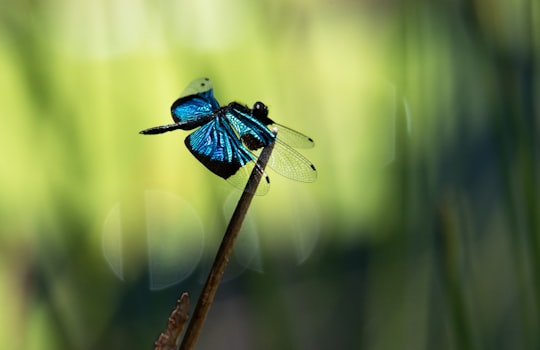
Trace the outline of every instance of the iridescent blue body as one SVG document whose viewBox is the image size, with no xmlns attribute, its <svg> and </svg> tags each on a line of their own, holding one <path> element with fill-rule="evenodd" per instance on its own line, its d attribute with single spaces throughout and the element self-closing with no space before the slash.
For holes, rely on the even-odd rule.
<svg viewBox="0 0 540 350">
<path fill-rule="evenodd" d="M 272 168 L 277 172 L 296 181 L 311 182 L 316 180 L 317 175 L 314 165 L 308 160 L 289 146 L 298 147 L 312 147 L 314 144 L 312 139 L 300 133 L 273 122 L 268 116 L 267 107 L 261 102 L 256 102 L 252 109 L 233 101 L 225 106 L 220 106 L 213 94 L 212 84 L 208 78 L 201 78 L 192 82 L 186 89 L 180 98 L 175 101 L 171 107 L 172 117 L 175 123 L 143 130 L 141 134 L 156 134 L 178 129 L 190 130 L 199 128 L 185 138 L 185 145 L 199 161 L 215 174 L 227 180 L 237 187 L 242 189 L 256 163 L 257 158 L 256 152 L 271 143 L 275 143 L 274 150 L 268 164 Z M 269 180 L 265 175 L 267 184 L 260 186 L 257 194 L 263 194 L 267 191 Z M 278 138 L 270 130 L 274 127 L 278 127 Z"/>
</svg>

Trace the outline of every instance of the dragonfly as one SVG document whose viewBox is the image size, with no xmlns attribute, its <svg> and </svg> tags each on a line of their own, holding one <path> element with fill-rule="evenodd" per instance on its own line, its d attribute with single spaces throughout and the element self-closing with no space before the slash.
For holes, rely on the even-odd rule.
<svg viewBox="0 0 540 350">
<path fill-rule="evenodd" d="M 251 108 L 234 101 L 222 107 L 214 96 L 212 81 L 208 78 L 198 78 L 190 83 L 170 108 L 174 123 L 150 128 L 140 131 L 141 134 L 159 134 L 179 129 L 186 130 L 195 130 L 186 137 L 185 144 L 194 157 L 213 173 L 223 178 L 236 187 L 243 190 L 253 169 L 260 173 L 262 180 L 255 194 L 262 195 L 268 191 L 270 180 L 265 171 L 258 166 L 257 161 L 261 149 L 274 142 L 274 148 L 267 165 L 281 175 L 296 181 L 313 182 L 317 179 L 317 171 L 314 165 L 293 148 L 312 148 L 315 142 L 310 137 L 275 122 L 268 117 L 268 108 L 264 103 L 257 101 Z M 277 136 L 272 131 L 275 127 L 278 131 Z"/>
</svg>

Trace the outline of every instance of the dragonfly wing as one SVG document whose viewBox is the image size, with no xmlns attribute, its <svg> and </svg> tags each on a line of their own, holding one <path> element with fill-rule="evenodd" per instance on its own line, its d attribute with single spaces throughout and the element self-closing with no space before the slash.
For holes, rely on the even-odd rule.
<svg viewBox="0 0 540 350">
<path fill-rule="evenodd" d="M 291 129 L 283 125 L 276 123 L 268 117 L 268 107 L 261 102 L 256 102 L 251 110 L 248 110 L 249 118 L 267 126 L 271 130 L 277 127 L 278 131 L 279 137 L 287 144 L 292 147 L 297 148 L 310 148 L 314 146 L 314 141 L 309 137 L 297 131 Z"/>
<path fill-rule="evenodd" d="M 189 135 L 185 141 L 186 146 L 197 159 L 211 171 L 215 174 L 225 179 L 239 189 L 244 190 L 245 186 L 253 168 L 257 167 L 255 156 L 246 150 L 234 133 L 229 124 L 220 117 L 217 117 Z M 268 177 L 262 169 L 258 169 L 263 178 L 256 194 L 263 194 L 267 192 L 269 183 Z"/>
<path fill-rule="evenodd" d="M 260 168 L 255 159 L 254 161 L 249 162 L 243 167 L 240 168 L 235 174 L 228 178 L 226 180 L 235 187 L 243 191 L 246 189 L 247 182 L 250 177 L 254 167 L 261 177 L 261 179 L 255 193 L 257 195 L 265 195 L 269 191 L 270 185 L 270 181 L 269 177 L 264 170 Z"/>
<path fill-rule="evenodd" d="M 273 129 L 271 128 L 277 127 L 278 131 L 278 138 L 288 145 L 294 148 L 310 148 L 314 147 L 314 143 L 313 139 L 299 132 L 277 123 L 268 124 L 268 128 Z"/>
<path fill-rule="evenodd" d="M 236 133 L 247 148 L 252 151 L 258 151 L 263 147 L 275 141 L 274 149 L 270 157 L 268 165 L 279 174 L 297 181 L 308 182 L 314 182 L 318 176 L 314 165 L 306 158 L 292 148 L 291 146 L 298 147 L 313 147 L 314 143 L 312 139 L 296 131 L 275 123 L 270 124 L 266 126 L 261 119 L 253 116 L 253 111 L 243 106 L 236 103 L 230 103 L 226 115 L 227 120 Z M 269 128 L 278 127 L 278 135 L 277 139 Z M 291 142 L 292 145 L 286 144 L 282 138 Z"/>
<path fill-rule="evenodd" d="M 213 95 L 213 90 L 211 82 L 208 78 L 201 78 L 195 80 L 189 84 L 180 97 L 171 105 L 171 114 L 173 119 L 176 123 L 181 122 L 187 122 L 187 126 L 182 129 L 189 130 L 208 122 L 209 116 L 213 115 L 220 107 L 218 102 Z"/>
<path fill-rule="evenodd" d="M 216 112 L 219 107 L 216 108 L 206 96 L 202 95 L 191 95 L 186 97 L 183 97 L 175 101 L 171 107 L 171 113 L 173 120 L 177 123 L 181 122 L 187 125 L 182 129 L 189 130 L 206 123 L 211 116 Z"/>
<path fill-rule="evenodd" d="M 269 159 L 268 166 L 281 175 L 296 181 L 305 182 L 314 182 L 317 178 L 317 172 L 315 166 L 306 158 L 287 144 L 280 140 L 280 133 L 278 130 L 278 138 L 275 143 L 274 149 Z"/>
<path fill-rule="evenodd" d="M 192 95 L 200 94 L 208 91 L 213 90 L 213 85 L 210 79 L 205 77 L 201 77 L 203 78 L 197 78 L 190 82 L 187 86 L 182 92 L 180 96 L 181 97 Z"/>
</svg>

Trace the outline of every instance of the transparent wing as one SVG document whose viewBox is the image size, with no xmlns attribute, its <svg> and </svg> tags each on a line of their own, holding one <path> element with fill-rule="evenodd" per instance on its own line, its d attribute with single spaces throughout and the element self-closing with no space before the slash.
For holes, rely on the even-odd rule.
<svg viewBox="0 0 540 350">
<path fill-rule="evenodd" d="M 294 148 L 310 148 L 314 147 L 314 141 L 309 137 L 299 132 L 277 123 L 274 123 L 267 126 L 271 129 L 274 127 L 278 127 L 278 139 L 280 139 L 285 143 L 290 146 Z"/>
<path fill-rule="evenodd" d="M 296 181 L 305 182 L 314 182 L 317 178 L 317 172 L 315 166 L 306 158 L 281 140 L 280 132 L 278 132 L 278 138 L 275 142 L 275 146 L 268 163 L 268 166 L 281 175 Z"/>
<path fill-rule="evenodd" d="M 229 183 L 238 189 L 244 191 L 246 187 L 247 182 L 253 170 L 257 164 L 255 159 L 249 162 L 244 166 L 239 169 L 235 174 L 226 179 Z M 255 193 L 257 195 L 264 195 L 269 192 L 270 184 L 270 180 L 268 175 L 262 169 L 257 166 L 257 171 L 260 175 L 261 179 Z"/>
<path fill-rule="evenodd" d="M 267 127 L 257 119 L 250 114 L 250 110 L 243 106 L 234 104 L 236 105 L 229 105 L 230 109 L 226 114 L 226 119 L 229 123 L 235 132 L 239 136 L 245 147 L 256 155 L 260 154 L 261 148 L 269 144 L 275 140 L 275 144 L 274 149 L 269 159 L 268 166 L 281 175 L 297 181 L 306 182 L 314 182 L 317 178 L 317 173 L 314 165 L 306 158 L 292 148 L 291 146 L 298 147 L 313 147 L 314 143 L 312 139 L 298 132 L 281 125 L 273 123 Z M 278 127 L 277 140 L 269 128 Z"/>
<path fill-rule="evenodd" d="M 198 78 L 192 81 L 182 92 L 180 96 L 181 97 L 203 93 L 213 89 L 213 85 L 210 79 L 205 77 L 201 77 L 203 78 Z"/>
</svg>

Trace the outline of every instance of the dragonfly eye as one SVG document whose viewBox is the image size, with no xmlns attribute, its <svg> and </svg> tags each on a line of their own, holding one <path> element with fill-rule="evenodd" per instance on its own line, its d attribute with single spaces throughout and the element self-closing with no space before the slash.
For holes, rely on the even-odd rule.
<svg viewBox="0 0 540 350">
<path fill-rule="evenodd" d="M 267 125 L 273 122 L 268 118 L 268 110 L 267 106 L 263 103 L 259 101 L 254 104 L 252 111 L 252 116 L 259 121 L 266 125 Z"/>
<path fill-rule="evenodd" d="M 261 114 L 263 113 L 266 115 L 268 112 L 267 106 L 263 103 L 259 101 L 258 101 L 254 104 L 253 108 L 254 112 L 261 113 Z"/>
</svg>

